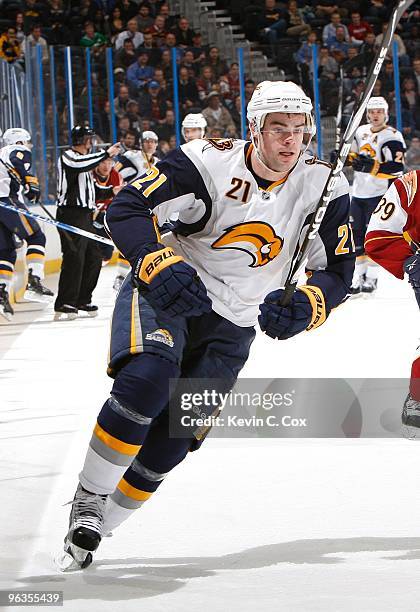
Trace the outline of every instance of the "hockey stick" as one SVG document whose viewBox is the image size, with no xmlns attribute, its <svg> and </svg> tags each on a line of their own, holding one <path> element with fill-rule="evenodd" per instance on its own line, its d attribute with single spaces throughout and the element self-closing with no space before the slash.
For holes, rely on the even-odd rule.
<svg viewBox="0 0 420 612">
<path fill-rule="evenodd" d="M 391 43 L 397 25 L 403 13 L 407 10 L 414 0 L 400 0 L 391 15 L 387 29 L 383 37 L 381 46 L 378 50 L 366 79 L 365 87 L 359 99 L 357 106 L 353 111 L 338 151 L 337 158 L 331 170 L 319 201 L 313 213 L 303 242 L 292 265 L 285 282 L 285 290 L 280 305 L 287 306 L 291 300 L 297 284 L 297 275 L 313 241 L 317 237 L 321 223 L 324 217 L 338 179 L 350 151 L 355 132 L 360 124 L 368 102 Z"/>
<path fill-rule="evenodd" d="M 67 240 L 70 248 L 73 252 L 76 252 L 77 250 L 75 246 L 74 242 L 70 235 L 68 231 L 63 230 L 63 234 Z M 56 220 L 47 209 L 39 200 L 37 203 L 41 208 L 47 215 L 51 220 L 56 221 Z"/>
<path fill-rule="evenodd" d="M 57 221 L 53 218 L 43 217 L 35 213 L 32 213 L 24 209 L 15 207 L 4 203 L 5 202 L 0 201 L 0 207 L 14 212 L 18 214 L 22 214 L 27 217 L 35 219 L 40 222 L 47 223 L 68 232 L 83 236 L 92 240 L 106 244 L 110 246 L 114 246 L 114 243 L 110 240 L 106 238 L 88 231 Z"/>
<path fill-rule="evenodd" d="M 357 66 L 361 65 L 363 62 L 363 57 L 357 56 L 341 65 L 339 69 L 339 78 L 340 80 L 338 96 L 338 104 L 336 120 L 336 130 L 335 151 L 339 150 L 341 139 L 341 128 L 343 109 L 344 85 L 344 77 L 346 72 Z"/>
</svg>

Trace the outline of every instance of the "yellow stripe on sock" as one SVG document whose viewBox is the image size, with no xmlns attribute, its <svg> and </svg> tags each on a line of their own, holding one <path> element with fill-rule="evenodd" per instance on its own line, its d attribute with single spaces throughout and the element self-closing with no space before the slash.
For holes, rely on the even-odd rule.
<svg viewBox="0 0 420 612">
<path fill-rule="evenodd" d="M 94 433 L 105 445 L 114 450 L 123 454 L 135 456 L 141 448 L 141 445 L 135 445 L 126 443 L 121 441 L 109 434 L 97 423 L 94 429 Z"/>
<path fill-rule="evenodd" d="M 130 485 L 123 477 L 117 486 L 117 487 L 123 494 L 137 501 L 145 501 L 151 497 L 152 492 L 143 491 L 136 488 Z"/>
</svg>

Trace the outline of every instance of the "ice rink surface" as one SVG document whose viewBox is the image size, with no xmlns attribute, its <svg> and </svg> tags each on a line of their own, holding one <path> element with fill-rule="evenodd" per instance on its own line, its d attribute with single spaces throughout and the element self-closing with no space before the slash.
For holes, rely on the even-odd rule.
<svg viewBox="0 0 420 612">
<path fill-rule="evenodd" d="M 94 564 L 84 572 L 60 574 L 51 560 L 61 547 L 70 508 L 62 506 L 72 498 L 97 413 L 108 394 L 112 382 L 105 373 L 109 323 L 114 295 L 111 287 L 115 270 L 104 268 L 95 297 L 101 315 L 69 322 L 52 322 L 52 306 L 21 305 L 12 323 L 0 327 L 0 463 L 1 493 L 0 516 L 0 589 L 63 590 L 65 611 L 177 612 L 194 609 L 205 611 L 364 612 L 417 612 L 420 608 L 420 510 L 419 443 L 402 439 L 319 439 L 207 440 L 200 451 L 192 454 L 169 477 L 150 501 L 100 545 Z M 355 299 L 336 310 L 322 328 L 282 343 L 258 334 L 242 377 L 408 377 L 418 334 L 418 308 L 409 286 L 381 271 L 377 295 L 370 299 Z M 54 288 L 58 279 L 51 276 L 48 282 Z"/>
</svg>

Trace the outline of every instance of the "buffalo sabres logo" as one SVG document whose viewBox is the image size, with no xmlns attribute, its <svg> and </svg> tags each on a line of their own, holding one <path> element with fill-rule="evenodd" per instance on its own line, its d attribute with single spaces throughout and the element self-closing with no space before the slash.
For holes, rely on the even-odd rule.
<svg viewBox="0 0 420 612">
<path fill-rule="evenodd" d="M 264 266 L 278 256 L 282 249 L 284 243 L 283 239 L 277 236 L 271 226 L 264 222 L 246 222 L 228 228 L 224 230 L 224 234 L 211 245 L 213 249 L 234 249 L 243 251 L 249 254 L 252 258 L 252 263 L 248 266 L 254 268 Z M 238 245 L 244 243 L 242 247 Z"/>
</svg>

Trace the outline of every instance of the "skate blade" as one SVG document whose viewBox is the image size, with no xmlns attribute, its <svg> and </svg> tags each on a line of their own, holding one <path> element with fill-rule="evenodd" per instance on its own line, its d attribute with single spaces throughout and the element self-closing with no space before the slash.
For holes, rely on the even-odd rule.
<svg viewBox="0 0 420 612">
<path fill-rule="evenodd" d="M 55 312 L 53 321 L 57 321 L 74 320 L 77 318 L 77 314 L 73 313 L 67 313 Z"/>
<path fill-rule="evenodd" d="M 0 322 L 9 322 L 12 320 L 13 316 L 12 314 L 4 312 L 5 311 L 0 310 Z"/>
<path fill-rule="evenodd" d="M 24 301 L 31 302 L 42 303 L 47 304 L 51 303 L 53 296 L 44 296 L 30 290 L 26 290 L 23 296 L 23 299 L 20 300 L 21 303 L 26 302 Z"/>
<path fill-rule="evenodd" d="M 419 441 L 420 439 L 420 428 L 408 425 L 403 425 L 402 428 L 403 437 L 409 440 L 415 440 Z"/>
<path fill-rule="evenodd" d="M 68 544 L 66 549 L 62 551 L 54 558 L 54 562 L 57 568 L 62 572 L 69 572 L 80 571 L 88 567 L 92 562 L 93 558 L 91 553 L 72 544 Z M 68 552 L 71 546 L 72 553 Z"/>
<path fill-rule="evenodd" d="M 98 316 L 98 311 L 86 313 L 85 311 L 79 311 L 79 318 L 84 318 L 89 317 L 93 318 L 97 316 Z"/>
</svg>

